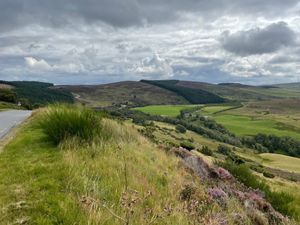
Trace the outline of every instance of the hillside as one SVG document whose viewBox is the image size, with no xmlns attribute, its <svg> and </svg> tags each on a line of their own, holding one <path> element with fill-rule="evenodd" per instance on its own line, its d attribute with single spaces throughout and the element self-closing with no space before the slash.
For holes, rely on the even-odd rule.
<svg viewBox="0 0 300 225">
<path fill-rule="evenodd" d="M 66 86 L 56 86 L 56 88 L 66 90 L 72 92 L 76 97 L 80 101 L 94 107 L 99 106 L 125 103 L 127 102 L 134 105 L 172 104 L 188 104 L 188 101 L 182 97 L 178 96 L 172 92 L 149 84 L 139 82 L 129 81 L 115 83 L 99 85 L 80 85 L 74 86 L 70 85 Z"/>
<path fill-rule="evenodd" d="M 68 91 L 73 93 L 77 100 L 85 104 L 93 107 L 106 106 L 117 104 L 122 104 L 127 103 L 133 106 L 156 105 L 175 105 L 196 104 L 219 103 L 231 101 L 245 102 L 252 101 L 257 101 L 288 98 L 300 98 L 300 94 L 297 83 L 293 84 L 287 84 L 268 86 L 253 86 L 234 83 L 212 84 L 201 82 L 188 81 L 170 80 L 161 81 L 157 80 L 144 80 L 140 81 L 127 81 L 115 83 L 99 85 L 65 85 L 55 86 L 55 88 Z"/>
<path fill-rule="evenodd" d="M 59 102 L 72 103 L 73 101 L 73 97 L 69 91 L 63 90 L 59 90 L 53 89 L 54 85 L 50 83 L 39 82 L 31 81 L 0 81 L 0 101 L 12 103 L 16 103 L 20 102 L 24 107 L 30 109 L 36 107 L 45 105 L 51 103 Z"/>
<path fill-rule="evenodd" d="M 237 182 L 228 171 L 216 165 L 208 164 L 195 152 L 190 152 L 182 148 L 155 145 L 143 136 L 144 132 L 138 131 L 139 127 L 126 122 L 122 123 L 106 118 L 101 114 L 92 112 L 87 109 L 62 106 L 56 106 L 36 112 L 19 131 L 16 138 L 4 148 L 0 158 L 0 187 L 1 221 L 5 224 L 134 224 L 176 224 L 180 225 L 197 224 L 260 224 L 264 225 L 295 224 L 290 220 L 279 213 L 267 202 L 262 194 Z M 277 206 L 283 207 L 279 201 Z M 254 177 L 248 177 L 250 181 Z"/>
<path fill-rule="evenodd" d="M 206 90 L 219 95 L 225 98 L 238 101 L 261 100 L 268 100 L 276 98 L 285 98 L 296 97 L 300 98 L 300 93 L 298 89 L 293 86 L 286 85 L 264 86 L 255 86 L 245 85 L 237 83 L 224 83 L 216 85 L 216 84 L 203 83 L 199 82 L 187 81 L 180 81 L 176 84 L 180 86 Z"/>
<path fill-rule="evenodd" d="M 217 95 L 207 91 L 201 89 L 197 89 L 188 87 L 184 87 L 177 85 L 179 81 L 175 80 L 141 80 L 141 82 L 147 83 L 166 89 L 171 91 L 177 94 L 178 95 L 183 97 L 192 104 L 198 104 L 217 103 L 221 103 L 225 102 L 225 99 Z"/>
</svg>

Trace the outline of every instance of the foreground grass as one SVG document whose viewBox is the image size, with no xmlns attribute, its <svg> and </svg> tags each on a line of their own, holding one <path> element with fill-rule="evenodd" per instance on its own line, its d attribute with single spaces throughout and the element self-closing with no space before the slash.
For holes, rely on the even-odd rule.
<svg viewBox="0 0 300 225">
<path fill-rule="evenodd" d="M 57 147 L 48 140 L 43 132 L 37 125 L 36 116 L 29 123 L 23 126 L 14 140 L 6 146 L 0 156 L 0 218 L 1 224 L 138 224 L 186 224 L 195 223 L 200 218 L 204 221 L 213 221 L 216 214 L 232 220 L 232 212 L 239 210 L 238 203 L 234 198 L 229 203 L 230 207 L 225 210 L 216 204 L 204 205 L 202 216 L 197 219 L 186 211 L 184 204 L 179 197 L 183 187 L 188 184 L 198 187 L 197 198 L 205 200 L 207 196 L 204 186 L 182 168 L 178 167 L 178 159 L 159 150 L 138 134 L 132 126 L 122 125 L 110 120 L 103 119 L 102 124 L 104 130 L 111 134 L 111 139 L 100 143 L 87 145 L 78 144 L 77 138 L 65 140 Z"/>
<path fill-rule="evenodd" d="M 180 115 L 180 111 L 184 109 L 192 108 L 198 106 L 196 105 L 151 105 L 153 106 L 138 107 L 133 110 L 138 110 L 148 114 L 155 115 L 167 116 L 174 117 Z"/>
<path fill-rule="evenodd" d="M 207 190 L 216 183 L 212 180 L 202 182 L 182 165 L 180 160 L 171 154 L 157 148 L 142 136 L 138 132 L 132 124 L 124 124 L 105 118 L 99 121 L 101 128 L 92 140 L 83 141 L 85 137 L 75 131 L 86 126 L 90 123 L 82 123 L 74 127 L 67 126 L 70 132 L 57 142 L 52 139 L 45 127 L 41 126 L 39 114 L 48 112 L 44 110 L 37 115 L 33 116 L 27 124 L 23 126 L 14 140 L 6 146 L 0 156 L 0 220 L 2 224 L 105 224 L 109 225 L 120 224 L 130 224 L 134 225 L 147 224 L 178 224 L 182 225 L 195 224 L 219 224 L 223 221 L 227 221 L 226 224 L 236 224 L 236 213 L 243 218 L 243 224 L 253 224 L 255 218 L 267 219 L 260 212 L 248 210 L 237 198 L 231 196 L 227 199 L 225 205 L 217 201 L 212 201 L 208 194 Z M 74 117 L 73 112 L 64 111 L 64 115 Z M 189 196 L 189 200 L 181 198 L 182 193 Z M 96 138 L 104 132 L 107 138 Z M 76 112 L 80 113 L 82 109 L 76 108 Z"/>
<path fill-rule="evenodd" d="M 63 153 L 45 141 L 45 137 L 42 132 L 28 125 L 21 129 L 21 134 L 15 138 L 13 142 L 6 146 L 0 157 L 0 178 L 1 182 L 0 187 L 0 221 L 4 224 L 21 224 L 25 223 L 36 224 L 70 224 L 75 219 L 78 221 L 84 221 L 85 216 L 79 209 L 78 204 L 72 196 L 68 194 L 66 177 L 68 177 L 68 171 L 63 162 Z"/>
<path fill-rule="evenodd" d="M 265 179 L 274 191 L 283 191 L 287 193 L 290 193 L 294 198 L 294 200 L 289 204 L 296 210 L 294 211 L 298 212 L 296 216 L 295 214 L 295 219 L 298 221 L 300 221 L 300 195 L 299 191 L 294 191 L 300 189 L 300 185 L 299 182 L 294 182 L 279 178 L 278 177 L 274 179 L 270 179 L 263 177 L 261 178 L 264 179 Z"/>
</svg>

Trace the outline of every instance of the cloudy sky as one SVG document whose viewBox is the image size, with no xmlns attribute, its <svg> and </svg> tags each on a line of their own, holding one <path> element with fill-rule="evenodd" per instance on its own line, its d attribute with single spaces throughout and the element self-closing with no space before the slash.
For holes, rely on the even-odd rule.
<svg viewBox="0 0 300 225">
<path fill-rule="evenodd" d="M 300 0 L 294 0 L 148 0 L 0 0 L 0 80 L 30 80 L 49 81 L 58 84 L 79 84 L 105 83 L 123 80 L 158 79 L 170 79 L 193 80 L 217 83 L 222 82 L 240 82 L 252 84 L 265 84 L 287 82 L 300 82 Z"/>
</svg>

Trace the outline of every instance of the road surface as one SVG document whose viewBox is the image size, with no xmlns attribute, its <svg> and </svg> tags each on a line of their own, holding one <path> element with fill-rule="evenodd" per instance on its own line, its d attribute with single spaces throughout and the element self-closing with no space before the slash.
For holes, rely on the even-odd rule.
<svg viewBox="0 0 300 225">
<path fill-rule="evenodd" d="M 8 111 L 0 111 L 0 139 L 4 137 L 11 129 L 22 122 L 31 115 L 31 111 L 23 110 L 10 110 Z"/>
</svg>

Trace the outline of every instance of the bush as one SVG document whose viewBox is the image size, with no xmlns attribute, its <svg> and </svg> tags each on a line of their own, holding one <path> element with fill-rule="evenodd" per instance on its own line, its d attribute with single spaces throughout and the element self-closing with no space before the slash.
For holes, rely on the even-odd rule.
<svg viewBox="0 0 300 225">
<path fill-rule="evenodd" d="M 274 178 L 275 176 L 275 175 L 269 172 L 265 171 L 263 173 L 264 178 L 265 177 L 270 178 Z"/>
<path fill-rule="evenodd" d="M 203 146 L 201 150 L 199 151 L 203 154 L 209 156 L 213 156 L 213 151 L 212 150 L 207 147 L 209 146 Z"/>
<path fill-rule="evenodd" d="M 264 167 L 261 165 L 252 164 L 251 166 L 250 164 L 250 169 L 254 170 L 255 172 L 262 173 L 264 172 Z"/>
<path fill-rule="evenodd" d="M 12 90 L 6 89 L 1 89 L 0 87 L 0 101 L 10 102 L 15 103 L 16 101 L 16 95 Z"/>
<path fill-rule="evenodd" d="M 218 152 L 224 155 L 230 155 L 231 151 L 232 150 L 228 147 L 224 145 L 219 145 L 218 148 Z"/>
<path fill-rule="evenodd" d="M 176 131 L 180 132 L 181 133 L 186 133 L 186 128 L 183 126 L 179 124 L 179 125 L 176 126 Z"/>
<path fill-rule="evenodd" d="M 46 111 L 40 120 L 39 124 L 51 142 L 52 141 L 55 145 L 60 143 L 67 138 L 74 137 L 78 138 L 82 141 L 91 141 L 96 135 L 100 134 L 101 129 L 101 125 L 100 123 L 101 117 L 94 112 L 90 110 L 83 108 L 78 108 L 73 106 L 65 105 L 57 105 L 48 107 Z"/>
<path fill-rule="evenodd" d="M 232 160 L 235 164 L 244 164 L 245 162 L 245 160 L 241 157 L 237 155 L 233 152 L 229 152 L 228 154 L 228 158 Z"/>
<path fill-rule="evenodd" d="M 191 142 L 185 141 L 183 142 L 182 143 L 181 141 L 180 146 L 190 151 L 194 149 L 195 149 L 195 147 Z"/>
</svg>

